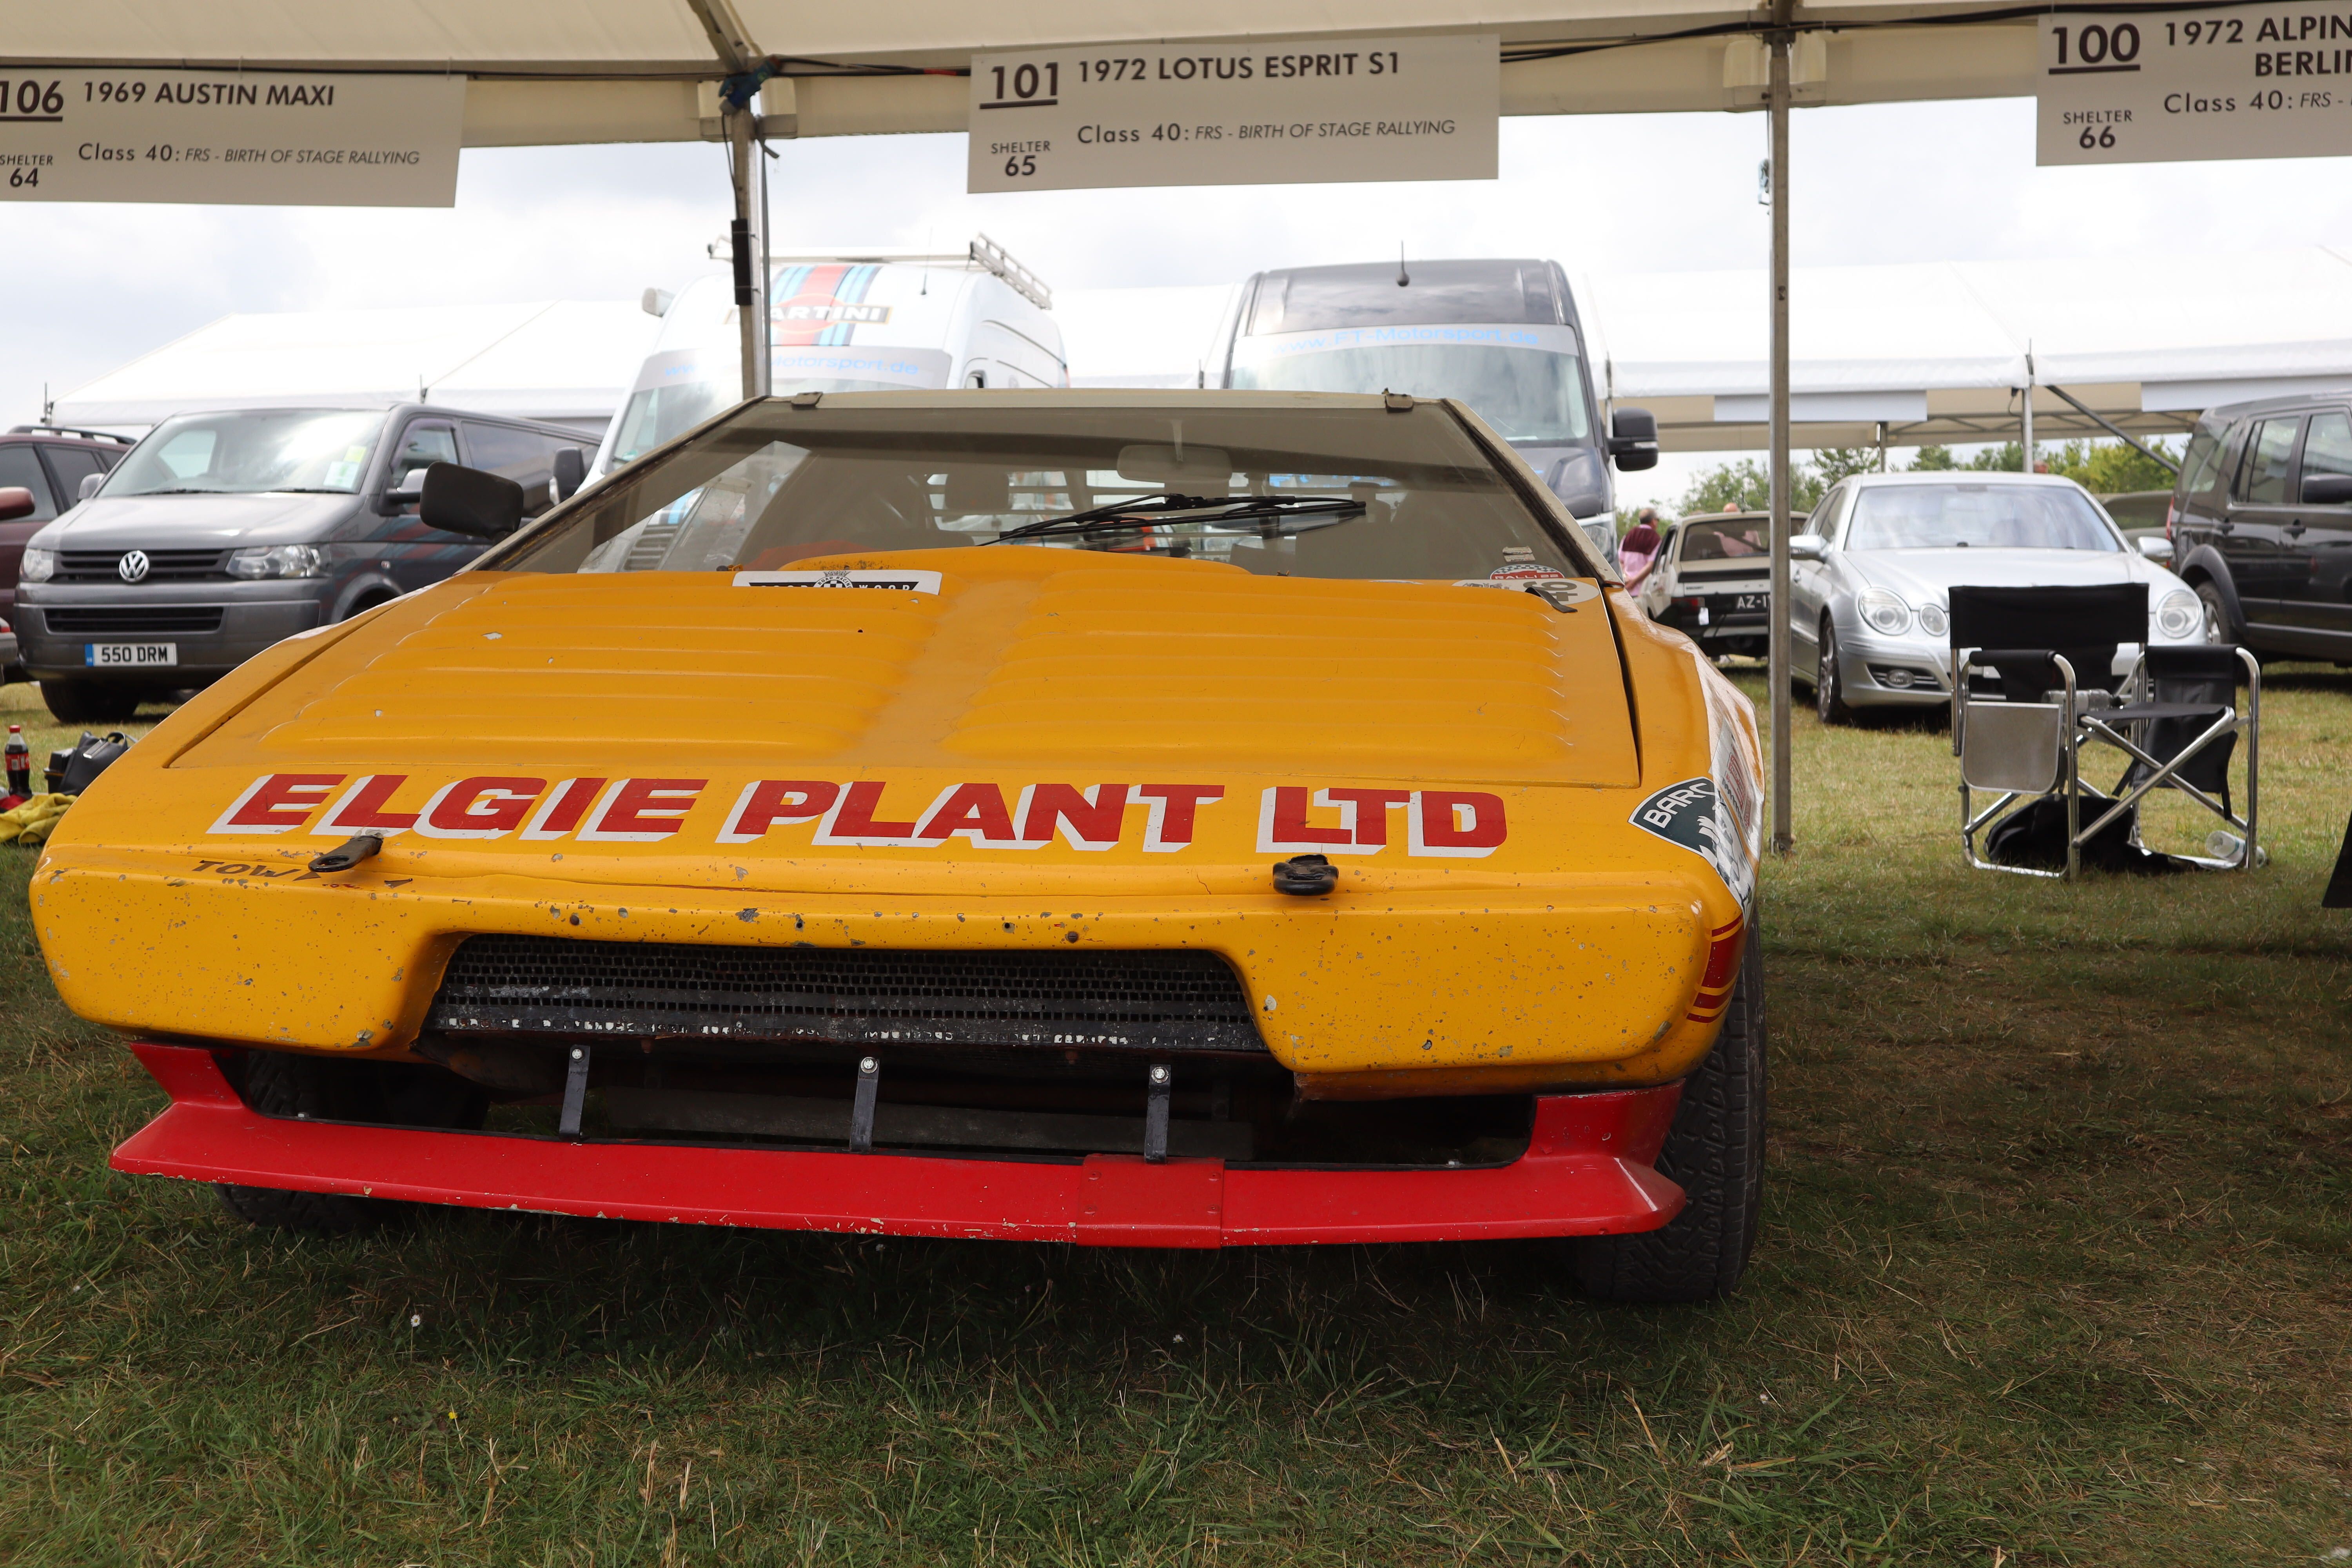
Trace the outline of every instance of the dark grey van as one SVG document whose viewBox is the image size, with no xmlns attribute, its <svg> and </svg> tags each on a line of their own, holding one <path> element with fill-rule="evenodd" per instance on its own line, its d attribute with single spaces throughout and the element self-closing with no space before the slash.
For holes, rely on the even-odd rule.
<svg viewBox="0 0 2352 1568">
<path fill-rule="evenodd" d="M 416 516 L 423 469 L 440 461 L 496 472 L 525 486 L 532 516 L 580 480 L 588 443 L 573 429 L 410 404 L 384 409 L 275 409 L 183 414 L 157 425 L 110 473 L 85 480 L 80 503 L 31 537 L 24 552 L 14 617 L 25 666 L 58 720 L 74 724 L 119 721 L 152 695 L 206 684 L 283 637 L 349 616 L 448 576 L 487 548 L 488 542 L 425 527 Z"/>
<path fill-rule="evenodd" d="M 1224 387 L 1362 393 L 1391 392 L 1462 400 L 1499 433 L 1585 527 L 1612 565 L 1617 561 L 1610 460 L 1627 472 L 1654 468 L 1658 457 L 1654 419 L 1644 410 L 1621 406 L 1603 434 L 1578 312 L 1563 270 L 1556 262 L 1536 259 L 1453 259 L 1293 268 L 1255 274 L 1243 288 L 1211 373 Z"/>
<path fill-rule="evenodd" d="M 2213 408 L 2200 419 L 2185 453 L 2168 521 L 2173 568 L 2204 601 L 2208 640 L 2240 643 L 2262 656 L 2352 662 L 2352 387 L 2342 391 L 2270 399 Z"/>
</svg>

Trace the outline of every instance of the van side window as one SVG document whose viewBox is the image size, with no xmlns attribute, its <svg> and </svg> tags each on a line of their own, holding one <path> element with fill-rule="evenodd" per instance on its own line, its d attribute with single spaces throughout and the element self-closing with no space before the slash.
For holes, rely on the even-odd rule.
<svg viewBox="0 0 2352 1568">
<path fill-rule="evenodd" d="M 2196 497 L 2210 488 L 2215 478 L 2222 450 L 2221 431 L 2211 426 L 2200 426 L 2192 436 L 2183 459 L 2180 493 L 2185 497 Z"/>
<path fill-rule="evenodd" d="M 2304 482 L 2316 475 L 2352 476 L 2352 417 L 2342 412 L 2316 414 L 2312 418 L 2305 444 L 2301 465 L 2301 478 Z"/>
<path fill-rule="evenodd" d="M 396 487 L 411 470 L 427 468 L 436 462 L 459 463 L 454 428 L 448 425 L 413 423 L 406 429 L 400 450 L 388 469 L 390 482 Z"/>
<path fill-rule="evenodd" d="M 2294 416 L 2264 419 L 2257 427 L 2240 467 L 2235 494 L 2240 502 L 2260 505 L 2284 505 L 2289 502 L 2288 483 L 2300 416 Z"/>
<path fill-rule="evenodd" d="M 528 507 L 533 514 L 546 505 L 544 489 L 552 470 L 554 453 L 564 446 L 587 444 L 583 442 L 568 442 L 539 433 L 506 426 L 467 421 L 464 428 L 472 467 L 492 472 L 522 484 L 530 494 Z"/>
<path fill-rule="evenodd" d="M 30 521 L 46 521 L 58 515 L 47 478 L 43 471 L 35 447 L 29 443 L 12 443 L 0 447 L 0 487 L 21 487 L 30 490 L 37 509 L 29 516 Z"/>
</svg>

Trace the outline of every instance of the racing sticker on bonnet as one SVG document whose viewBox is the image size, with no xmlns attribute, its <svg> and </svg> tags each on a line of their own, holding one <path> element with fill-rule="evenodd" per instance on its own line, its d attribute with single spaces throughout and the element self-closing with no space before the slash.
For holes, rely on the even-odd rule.
<svg viewBox="0 0 2352 1568">
<path fill-rule="evenodd" d="M 1743 909 L 1748 904 L 1755 884 L 1755 867 L 1738 824 L 1712 779 L 1698 777 L 1665 787 L 1645 799 L 1631 816 L 1632 824 L 1702 857 L 1715 870 Z"/>
<path fill-rule="evenodd" d="M 939 595 L 942 574 L 933 571 L 842 570 L 836 571 L 785 572 L 741 571 L 734 574 L 732 581 L 737 587 L 838 588 L 879 589 Z"/>
</svg>

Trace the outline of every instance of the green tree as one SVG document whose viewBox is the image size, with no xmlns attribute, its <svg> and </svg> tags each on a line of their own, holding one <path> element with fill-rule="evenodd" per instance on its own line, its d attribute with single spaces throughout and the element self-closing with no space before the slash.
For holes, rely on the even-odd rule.
<svg viewBox="0 0 2352 1568">
<path fill-rule="evenodd" d="M 1996 447 L 1990 447 L 1978 452 L 1962 466 L 1972 471 L 2018 472 L 2022 469 L 2023 455 L 2021 443 L 2009 440 Z"/>
<path fill-rule="evenodd" d="M 1815 450 L 1813 468 L 1819 478 L 1822 494 L 1831 486 L 1853 475 L 1876 471 L 1879 459 L 1879 448 L 1868 447 L 1822 449 Z"/>
<path fill-rule="evenodd" d="M 1714 466 L 1696 476 L 1678 504 L 1678 515 L 1723 511 L 1727 507 L 1744 511 L 1762 511 L 1769 509 L 1769 480 L 1765 464 L 1750 458 Z M 1791 509 L 1798 513 L 1810 512 L 1827 488 L 1822 474 L 1805 464 L 1791 462 Z"/>
<path fill-rule="evenodd" d="M 1959 466 L 1948 446 L 1933 445 L 1918 447 L 1908 468 L 1915 471 L 1952 471 Z"/>
</svg>

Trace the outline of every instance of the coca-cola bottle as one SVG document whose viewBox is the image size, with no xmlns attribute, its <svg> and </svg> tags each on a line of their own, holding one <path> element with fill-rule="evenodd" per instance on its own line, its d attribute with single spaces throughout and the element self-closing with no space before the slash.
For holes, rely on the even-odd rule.
<svg viewBox="0 0 2352 1568">
<path fill-rule="evenodd" d="M 5 753 L 5 761 L 6 795 L 27 797 L 31 793 L 30 752 L 23 736 L 21 724 L 10 723 Z"/>
</svg>

